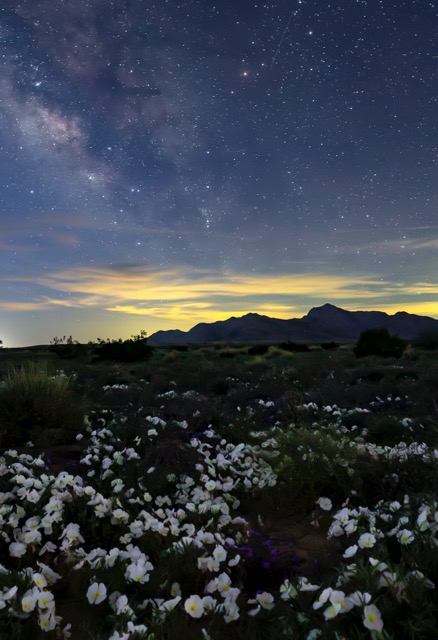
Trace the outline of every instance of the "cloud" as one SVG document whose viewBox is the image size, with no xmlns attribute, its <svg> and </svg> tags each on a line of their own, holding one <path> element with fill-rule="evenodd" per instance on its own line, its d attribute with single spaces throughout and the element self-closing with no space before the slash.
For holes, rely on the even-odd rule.
<svg viewBox="0 0 438 640">
<path fill-rule="evenodd" d="M 122 315 L 143 316 L 173 320 L 183 325 L 195 321 L 209 321 L 250 312 L 285 318 L 305 314 L 310 307 L 329 302 L 352 309 L 388 309 L 403 310 L 408 308 L 417 313 L 424 309 L 433 315 L 438 315 L 437 293 L 438 283 L 426 282 L 402 283 L 382 281 L 371 276 L 342 276 L 323 273 L 295 274 L 244 275 L 231 272 L 222 273 L 203 269 L 190 269 L 186 267 L 163 269 L 155 265 L 118 264 L 105 267 L 76 267 L 35 277 L 32 281 L 41 289 L 41 296 L 28 302 L 21 300 L 16 305 L 30 304 L 32 309 L 67 308 L 104 310 Z M 14 301 L 0 303 L 0 310 L 14 310 Z M 2 276 L 3 281 L 25 282 L 27 278 Z"/>
</svg>

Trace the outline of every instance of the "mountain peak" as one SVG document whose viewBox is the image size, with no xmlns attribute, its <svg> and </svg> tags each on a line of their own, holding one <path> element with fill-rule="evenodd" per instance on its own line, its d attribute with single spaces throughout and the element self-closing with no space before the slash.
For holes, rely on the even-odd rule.
<svg viewBox="0 0 438 640">
<path fill-rule="evenodd" d="M 305 317 L 310 318 L 319 319 L 323 317 L 331 317 L 335 315 L 348 313 L 349 312 L 329 303 L 327 303 L 319 307 L 313 307 L 308 313 Z"/>
</svg>

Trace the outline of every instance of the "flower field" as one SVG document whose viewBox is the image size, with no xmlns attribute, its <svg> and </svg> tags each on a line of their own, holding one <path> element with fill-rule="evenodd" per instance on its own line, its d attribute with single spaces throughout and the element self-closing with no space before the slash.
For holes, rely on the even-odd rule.
<svg viewBox="0 0 438 640">
<path fill-rule="evenodd" d="M 110 640 L 145 638 L 152 640 L 226 639 L 435 639 L 438 625 L 438 414 L 436 410 L 438 367 L 434 353 L 417 351 L 397 360 L 372 357 L 357 361 L 350 347 L 297 354 L 271 347 L 263 355 L 251 355 L 246 347 L 204 347 L 185 350 L 157 349 L 145 363 L 91 363 L 85 356 L 65 362 L 49 352 L 24 353 L 21 357 L 45 361 L 44 373 L 76 407 L 84 406 L 80 426 L 63 431 L 62 425 L 20 424 L 20 439 L 10 426 L 2 431 L 0 462 L 0 639 L 59 638 Z M 1 366 L 4 387 L 9 356 L 19 368 L 16 354 L 3 351 Z M 0 430 L 2 423 L 1 407 L 9 406 L 0 397 Z"/>
</svg>

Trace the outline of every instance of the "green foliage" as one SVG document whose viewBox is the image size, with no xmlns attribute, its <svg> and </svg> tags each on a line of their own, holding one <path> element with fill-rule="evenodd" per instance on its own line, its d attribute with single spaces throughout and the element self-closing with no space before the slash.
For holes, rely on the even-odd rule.
<svg viewBox="0 0 438 640">
<path fill-rule="evenodd" d="M 438 330 L 429 330 L 429 331 L 422 332 L 414 342 L 414 346 L 420 348 L 428 350 L 438 350 Z"/>
<path fill-rule="evenodd" d="M 98 340 L 99 344 L 94 351 L 93 362 L 111 361 L 126 362 L 134 362 L 143 361 L 152 356 L 153 348 L 147 345 L 146 331 L 142 330 L 139 335 L 132 335 L 130 339 L 122 341 L 122 339 L 109 341 Z"/>
<path fill-rule="evenodd" d="M 333 341 L 326 343 L 320 343 L 320 346 L 325 350 L 333 350 L 339 348 L 340 345 L 337 343 Z"/>
<path fill-rule="evenodd" d="M 320 431 L 312 431 L 307 428 L 292 428 L 285 432 L 277 438 L 281 455 L 279 457 L 279 472 L 280 482 L 284 482 L 284 494 L 292 508 L 302 512 L 311 509 L 320 495 L 342 493 L 352 486 L 353 464 L 355 456 L 348 440 L 338 436 L 334 438 L 330 433 L 324 433 Z"/>
<path fill-rule="evenodd" d="M 303 343 L 299 343 L 291 341 L 287 341 L 287 342 L 280 343 L 279 347 L 284 350 L 290 352 L 308 352 L 311 350 L 310 349 L 307 344 Z"/>
<path fill-rule="evenodd" d="M 406 342 L 395 335 L 391 336 L 386 328 L 379 329 L 370 329 L 362 332 L 354 349 L 354 352 L 357 358 L 373 355 L 388 357 L 401 357 L 406 347 Z"/>
<path fill-rule="evenodd" d="M 29 441 L 35 442 L 40 434 L 47 429 L 51 432 L 50 439 L 54 437 L 59 441 L 65 440 L 82 428 L 85 414 L 85 404 L 83 400 L 77 398 L 73 391 L 70 378 L 66 377 L 62 372 L 54 376 L 50 376 L 45 365 L 29 362 L 20 368 L 11 368 L 0 386 L 0 441 L 2 445 L 19 445 Z"/>
<path fill-rule="evenodd" d="M 89 349 L 89 345 L 81 344 L 78 341 L 74 340 L 72 336 L 59 338 L 55 336 L 51 342 L 49 350 L 61 358 L 67 360 L 73 359 L 85 356 L 88 354 Z"/>
<path fill-rule="evenodd" d="M 267 353 L 269 349 L 269 345 L 261 344 L 251 346 L 248 350 L 248 355 L 263 355 Z"/>
</svg>

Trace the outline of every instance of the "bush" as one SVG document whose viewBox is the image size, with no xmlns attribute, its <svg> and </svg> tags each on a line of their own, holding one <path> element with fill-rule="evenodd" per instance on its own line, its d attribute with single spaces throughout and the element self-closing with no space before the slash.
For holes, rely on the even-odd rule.
<svg viewBox="0 0 438 640">
<path fill-rule="evenodd" d="M 70 336 L 67 339 L 64 335 L 62 338 L 54 337 L 50 345 L 49 350 L 63 359 L 73 359 L 85 356 L 88 354 L 89 349 L 89 345 L 81 344 Z"/>
<path fill-rule="evenodd" d="M 303 343 L 297 343 L 292 341 L 288 341 L 279 344 L 279 348 L 280 348 L 286 351 L 293 352 L 308 352 L 311 350 L 310 349 L 307 344 Z"/>
<path fill-rule="evenodd" d="M 11 368 L 0 387 L 0 444 L 6 446 L 23 444 L 30 440 L 35 443 L 44 430 L 50 429 L 50 441 L 66 441 L 71 435 L 82 429 L 84 423 L 85 409 L 85 402 L 76 397 L 72 388 L 70 379 L 62 373 L 52 377 L 48 374 L 46 366 L 29 362 L 21 368 Z"/>
<path fill-rule="evenodd" d="M 343 495 L 343 491 L 354 488 L 350 470 L 350 465 L 354 466 L 355 455 L 347 439 L 318 431 L 310 431 L 305 428 L 292 428 L 277 437 L 280 454 L 277 468 L 279 475 L 279 486 L 283 486 L 283 497 L 279 496 L 279 500 L 286 500 L 289 508 L 298 512 L 312 509 L 319 496 L 324 495 Z"/>
<path fill-rule="evenodd" d="M 248 350 L 248 355 L 263 355 L 267 353 L 269 349 L 269 345 L 263 344 L 252 345 Z"/>
<path fill-rule="evenodd" d="M 340 345 L 338 343 L 331 341 L 333 342 L 321 343 L 320 342 L 320 347 L 325 350 L 333 350 L 339 348 Z"/>
<path fill-rule="evenodd" d="M 391 336 L 386 328 L 380 329 L 370 329 L 361 333 L 357 343 L 353 350 L 357 358 L 372 355 L 387 357 L 394 357 L 399 358 L 403 353 L 407 345 L 405 341 L 395 335 Z"/>
<path fill-rule="evenodd" d="M 430 331 L 425 331 L 419 335 L 415 341 L 413 342 L 414 346 L 420 348 L 428 350 L 438 350 L 438 330 L 428 330 Z"/>
<path fill-rule="evenodd" d="M 147 345 L 146 333 L 142 330 L 139 335 L 134 335 L 130 339 L 123 341 L 121 339 L 109 341 L 100 341 L 100 344 L 94 349 L 93 363 L 105 361 L 132 362 L 142 361 L 148 358 L 152 355 L 154 348 Z"/>
</svg>

